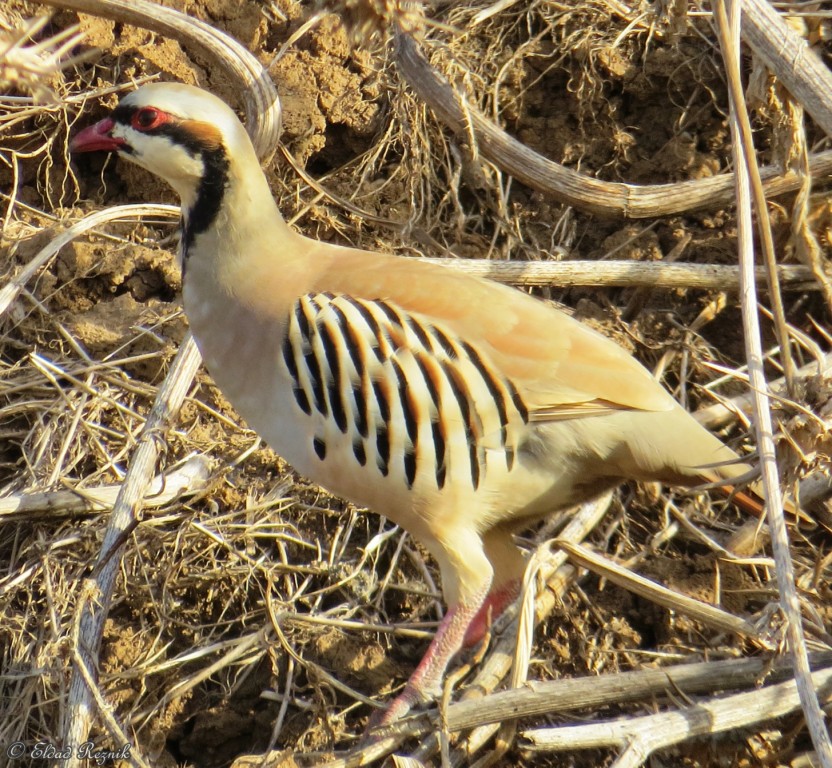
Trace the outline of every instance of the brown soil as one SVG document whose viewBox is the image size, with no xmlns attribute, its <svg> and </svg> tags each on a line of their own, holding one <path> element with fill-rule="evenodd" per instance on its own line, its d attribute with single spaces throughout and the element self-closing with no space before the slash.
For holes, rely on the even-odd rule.
<svg viewBox="0 0 832 768">
<path fill-rule="evenodd" d="M 205 494 L 150 513 L 128 543 L 99 659 L 101 693 L 150 765 L 213 768 L 267 749 L 330 751 L 352 745 L 370 711 L 348 692 L 384 699 L 406 679 L 428 638 L 355 628 L 360 622 L 420 627 L 437 619 L 434 564 L 419 548 L 373 516 L 356 510 L 296 476 L 237 419 L 207 375 L 202 373 L 175 425 L 164 435 L 166 467 L 198 450 L 218 465 Z M 472 159 L 470 148 L 439 125 L 397 76 L 388 45 L 379 37 L 354 47 L 335 15 L 326 17 L 294 43 L 270 70 L 283 99 L 285 147 L 335 198 L 321 198 L 278 160 L 267 171 L 286 218 L 312 237 L 411 254 L 546 260 L 557 247 L 586 259 L 660 260 L 686 238 L 683 261 L 729 264 L 736 260 L 733 210 L 712 210 L 637 223 L 592 217 L 525 188 Z M 496 93 L 504 126 L 532 149 L 592 176 L 641 184 L 696 178 L 725 171 L 730 151 L 721 65 L 704 20 L 662 16 L 637 24 L 592 4 L 520 3 L 469 31 L 474 6 L 450 4 L 436 20 L 466 35 L 434 29 L 455 69 L 466 68 L 487 112 Z M 0 359 L 8 389 L 0 405 L 0 495 L 120 483 L 141 426 L 186 328 L 169 222 L 108 226 L 109 237 L 82 237 L 54 258 L 4 320 Z M 67 650 L 85 578 L 98 551 L 108 515 L 97 513 L 0 519 L 0 553 L 6 578 L 2 591 L 0 722 L 17 723 L 0 734 L 29 742 L 56 737 L 71 667 Z M 0 143 L 20 158 L 16 177 L 6 161 L 0 165 L 0 190 L 18 189 L 0 244 L 14 270 L 28 263 L 56 227 L 44 213 L 72 220 L 95 208 L 131 202 L 177 202 L 163 183 L 138 168 L 93 154 L 67 164 L 66 135 L 102 116 L 118 99 L 112 94 L 63 111 L 45 111 Z M 538 632 L 534 672 L 538 677 L 601 674 L 677 661 L 760 651 L 592 577 L 583 579 Z M 708 361 L 738 367 L 743 358 L 737 299 L 732 296 L 698 335 L 686 331 L 715 295 L 686 290 L 641 293 L 633 318 L 621 319 L 633 290 L 551 289 L 542 293 L 574 307 L 582 319 L 610 333 L 651 368 L 663 360 L 668 388 L 684 382 L 691 409 L 702 400 L 701 386 L 717 377 Z M 640 558 L 635 570 L 686 594 L 751 618 L 762 616 L 772 600 L 772 573 L 765 568 L 725 564 L 698 538 L 680 529 L 656 550 L 651 541 L 664 526 L 664 496 L 626 489 L 628 516 L 614 515 L 594 543 L 616 559 Z M 174 42 L 129 26 L 82 15 L 81 28 L 100 53 L 66 77 L 65 96 L 152 76 L 202 85 L 235 104 L 238 96 L 224 75 Z M 171 0 L 169 4 L 222 28 L 268 63 L 311 13 L 310 4 L 277 0 L 282 19 L 251 0 Z M 662 763 L 692 766 L 786 765 L 809 744 L 796 718 L 753 732 L 680 747 Z M 830 633 L 828 535 L 822 528 L 804 533 L 796 559 L 807 601 Z M 829 314 L 818 292 L 787 295 L 789 321 L 826 348 Z M 692 521 L 722 543 L 745 519 L 730 507 L 689 503 Z M 807 463 L 829 456 L 828 436 L 798 416 L 794 426 Z M 776 236 L 784 260 L 794 259 L 789 198 L 774 205 Z M 763 159 L 780 150 L 769 109 L 757 118 Z M 206 674 L 206 669 L 272 623 L 280 631 Z M 832 204 L 818 192 L 814 230 L 826 247 Z M 95 361 L 113 361 L 113 368 L 64 378 L 31 355 L 72 372 Z M 575 752 L 568 761 L 577 766 L 608 764 L 610 754 Z M 64 10 L 51 20 L 55 30 L 80 20 Z M 370 214 L 360 219 L 337 204 L 342 197 Z M 530 764 L 516 746 L 502 764 Z M 736 424 L 724 436 L 742 445 L 746 431 Z M 107 744 L 107 728 L 98 721 L 93 739 Z M 32 15 L 22 0 L 12 0 L 11 11 Z M 564 765 L 559 755 L 534 764 Z"/>
</svg>

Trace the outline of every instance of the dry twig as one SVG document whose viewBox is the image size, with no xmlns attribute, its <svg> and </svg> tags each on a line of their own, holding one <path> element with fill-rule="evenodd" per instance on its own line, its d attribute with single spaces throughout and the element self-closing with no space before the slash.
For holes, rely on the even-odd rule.
<svg viewBox="0 0 832 768">
<path fill-rule="evenodd" d="M 189 722 L 197 735 L 200 725 L 221 723 L 222 706 L 235 707 L 242 682 L 261 695 L 257 705 L 273 706 L 271 743 L 292 749 L 272 756 L 276 760 L 321 763 L 325 756 L 308 756 L 306 747 L 351 744 L 372 694 L 380 689 L 370 668 L 388 638 L 420 642 L 430 635 L 438 604 L 434 576 L 423 555 L 400 533 L 337 503 L 275 467 L 274 458 L 250 435 L 240 431 L 231 417 L 206 404 L 218 399 L 208 383 L 201 379 L 181 421 L 186 428 L 166 432 L 173 454 L 181 444 L 229 459 L 211 484 L 219 491 L 182 513 L 176 511 L 143 527 L 119 564 L 125 587 L 117 586 L 107 632 L 87 631 L 90 643 L 102 642 L 90 657 L 60 652 L 68 646 L 81 648 L 80 637 L 69 634 L 69 616 L 101 619 L 107 607 L 97 605 L 96 586 L 88 581 L 83 595 L 77 586 L 97 554 L 105 561 L 96 574 L 99 578 L 119 558 L 108 545 L 98 551 L 104 516 L 78 521 L 61 516 L 20 518 L 0 515 L 9 565 L 0 583 L 0 596 L 23 610 L 9 609 L 2 614 L 13 651 L 9 668 L 0 672 L 1 704 L 0 743 L 13 733 L 25 738 L 50 730 L 69 701 L 68 672 L 73 659 L 84 681 L 76 680 L 71 706 L 77 709 L 86 694 L 77 687 L 86 686 L 87 717 L 103 714 L 91 737 L 136 738 L 146 761 L 156 762 L 155 741 L 168 735 L 169 725 L 156 728 L 159 721 Z M 420 103 L 392 77 L 393 67 L 365 49 L 356 53 L 345 67 L 365 73 L 360 88 L 370 84 L 365 106 L 387 105 L 383 123 L 370 128 L 379 135 L 356 137 L 346 128 L 357 154 L 352 160 L 322 152 L 323 162 L 333 162 L 332 171 L 323 177 L 324 188 L 311 177 L 320 176 L 318 160 L 308 173 L 303 169 L 310 156 L 298 151 L 294 171 L 270 178 L 285 208 L 310 232 L 317 226 L 326 237 L 347 240 L 355 244 L 391 248 L 390 235 L 408 250 L 465 255 L 442 263 L 496 279 L 523 285 L 556 286 L 598 285 L 671 289 L 654 293 L 633 317 L 632 336 L 647 354 L 652 343 L 662 350 L 681 347 L 689 368 L 667 361 L 670 380 L 677 374 L 683 381 L 692 370 L 690 392 L 712 377 L 714 369 L 726 373 L 733 350 L 723 342 L 706 344 L 685 318 L 696 314 L 696 303 L 709 299 L 686 289 L 734 291 L 739 284 L 737 267 L 715 264 L 720 254 L 706 250 L 714 240 L 703 232 L 703 221 L 726 243 L 731 240 L 732 214 L 711 212 L 665 220 L 637 230 L 657 239 L 656 259 L 665 259 L 677 244 L 693 238 L 694 264 L 648 263 L 637 249 L 630 261 L 522 263 L 521 258 L 567 258 L 570 254 L 599 253 L 623 259 L 614 240 L 611 253 L 603 239 L 616 231 L 614 221 L 595 222 L 530 193 L 487 164 L 477 164 L 476 146 L 449 139 Z M 90 352 L 85 338 L 65 322 L 69 294 L 88 283 L 96 286 L 100 274 L 74 264 L 75 254 L 69 251 L 54 259 L 59 243 L 53 242 L 34 255 L 23 244 L 14 255 L 26 266 L 14 281 L 0 289 L 0 307 L 5 307 L 3 341 L 9 353 L 0 359 L 0 431 L 0 442 L 14 446 L 7 468 L 9 481 L 2 492 L 30 503 L 35 493 L 48 503 L 64 500 L 63 484 L 95 491 L 118 480 L 136 448 L 135 441 L 155 391 L 154 380 L 179 329 L 164 325 L 180 313 L 177 301 L 134 298 L 137 314 L 126 319 L 124 338 Z M 485 659 L 475 679 L 461 692 L 462 701 L 443 707 L 440 718 L 432 711 L 399 725 L 372 752 L 355 751 L 342 761 L 376 761 L 395 748 L 420 764 L 483 765 L 496 760 L 498 764 L 523 758 L 501 755 L 512 746 L 511 730 L 500 730 L 499 723 L 520 716 L 548 715 L 579 707 L 593 711 L 609 701 L 643 702 L 674 690 L 706 695 L 721 687 L 752 685 L 754 677 L 766 675 L 766 661 L 751 659 L 615 674 L 626 658 L 636 665 L 642 658 L 699 657 L 699 653 L 731 652 L 724 644 L 710 646 L 707 634 L 699 644 L 688 635 L 686 649 L 637 648 L 609 627 L 611 617 L 627 626 L 629 620 L 592 598 L 593 579 L 575 583 L 576 566 L 564 562 L 563 552 L 556 555 L 560 566 L 538 597 L 541 612 L 555 604 L 567 585 L 576 585 L 559 606 L 568 623 L 565 627 L 551 623 L 539 637 L 539 658 L 551 659 L 553 646 L 544 645 L 568 634 L 569 642 L 586 643 L 586 654 L 576 646 L 565 660 L 564 674 L 591 675 L 548 683 L 529 682 L 522 688 L 479 696 L 500 686 L 516 656 L 513 632 L 497 627 L 495 649 Z M 720 74 L 710 71 L 700 79 L 690 60 L 664 43 L 670 36 L 661 16 L 608 0 L 591 0 L 584 4 L 484 2 L 479 7 L 454 4 L 438 9 L 430 34 L 439 53 L 434 63 L 454 82 L 462 93 L 476 94 L 492 105 L 489 122 L 497 123 L 511 100 L 520 128 L 532 114 L 521 109 L 543 91 L 568 74 L 572 100 L 563 100 L 581 111 L 600 103 L 586 96 L 593 89 L 627 90 L 635 81 L 598 67 L 599 56 L 611 56 L 602 63 L 636 63 L 637 74 L 660 63 L 650 55 L 657 49 L 693 75 L 694 87 L 675 88 L 672 76 L 667 79 L 669 92 L 650 96 L 657 105 L 668 95 L 692 100 L 688 105 L 675 103 L 671 111 L 679 117 L 668 133 L 689 132 L 696 142 L 708 141 L 697 115 L 713 110 L 715 131 L 721 127 Z M 88 83 L 98 79 L 101 85 L 76 96 L 65 96 L 61 104 L 36 113 L 21 110 L 0 118 L 0 126 L 20 126 L 14 138 L 20 143 L 33 125 L 43 139 L 39 158 L 54 159 L 59 173 L 65 168 L 61 140 L 71 123 L 71 106 L 127 86 L 111 86 L 101 69 L 87 68 L 83 74 Z M 712 516 L 705 510 L 679 512 L 668 499 L 663 512 L 668 518 L 654 537 L 673 559 L 687 548 L 711 547 L 715 553 L 727 546 L 737 524 L 729 509 Z M 21 144 L 13 144 L 7 176 L 12 182 L 12 194 L 4 197 L 3 243 L 55 226 L 60 220 L 35 209 L 34 166 L 42 160 L 16 152 Z M 806 529 L 806 539 L 792 543 L 808 620 L 813 623 L 813 641 L 828 640 L 825 583 L 829 562 L 817 544 L 816 533 Z M 313 68 L 328 20 L 280 19 L 289 4 L 275 4 L 266 42 L 257 51 L 263 61 L 274 60 L 268 46 L 277 45 L 284 60 L 298 54 Z M 607 514 L 607 529 L 596 530 L 591 547 L 615 559 L 639 542 L 639 504 L 624 515 Z M 166 35 L 175 32 L 190 38 L 194 19 L 182 25 L 156 4 L 109 2 L 107 14 L 138 13 L 133 20 Z M 713 69 L 712 29 L 678 13 L 673 34 L 700 47 L 701 61 Z M 823 276 L 821 261 L 779 265 L 783 289 L 816 290 L 815 280 Z M 341 666 L 341 657 L 318 654 L 317 641 L 324 637 L 334 638 L 367 664 L 354 685 Z M 774 191 L 817 183 L 832 167 L 832 152 L 815 157 L 802 176 L 775 181 Z M 768 595 L 768 556 L 726 565 L 754 583 L 752 592 Z M 732 199 L 730 176 L 690 185 L 706 206 Z M 604 154 L 595 155 L 576 130 L 580 161 L 615 179 L 616 167 L 603 168 Z M 794 307 L 817 304 L 815 296 L 790 295 L 789 318 L 806 335 L 811 326 Z M 684 336 L 667 338 L 643 323 L 667 313 Z M 635 124 L 634 155 L 643 152 L 642 139 L 659 140 L 667 124 L 654 131 Z M 106 319 L 111 297 L 80 291 L 81 297 Z M 794 354 L 822 359 L 822 349 L 798 338 Z M 613 188 L 613 207 L 630 205 L 631 187 Z M 625 146 L 613 148 L 609 162 L 628 164 L 634 157 Z M 649 178 L 666 178 L 665 167 L 687 179 L 684 167 L 664 164 L 659 171 L 649 171 Z M 243 83 L 250 74 L 256 83 L 258 71 L 243 63 L 241 73 L 231 75 L 233 83 Z M 824 238 L 825 221 L 809 217 L 802 226 Z M 711 154 L 718 167 L 728 167 L 727 142 Z M 726 297 L 710 318 L 724 323 L 723 306 L 732 311 L 733 296 Z M 613 22 L 595 30 L 585 23 L 585 13 Z M 76 253 L 100 257 L 99 245 L 80 243 Z M 679 528 L 678 514 L 687 515 L 686 535 L 666 544 Z M 216 34 L 210 27 L 199 22 L 200 32 L 210 50 Z M 712 383 L 715 392 L 733 391 L 727 375 Z M 751 616 L 761 602 L 750 597 L 738 613 Z M 150 57 L 136 69 L 152 77 L 158 66 Z M 524 670 L 529 650 L 527 641 L 520 645 L 524 655 L 515 666 L 517 676 Z M 273 149 L 275 119 L 261 140 L 261 144 Z M 325 127 L 304 127 L 319 139 L 334 124 L 330 119 Z M 340 95 L 323 88 L 313 95 L 316 102 Z M 127 345 L 151 338 L 151 354 L 142 346 L 128 352 Z M 116 30 L 116 39 L 129 45 L 133 30 Z M 107 276 L 104 291 L 121 291 L 126 288 Z M 238 764 L 262 764 L 262 755 L 238 758 Z M 772 681 L 789 675 L 776 661 Z M 628 127 L 612 115 L 610 130 L 621 131 Z M 141 615 L 143 636 L 135 635 L 134 615 Z M 181 527 L 182 514 L 205 516 Z M 221 702 L 217 717 L 201 703 Z M 136 638 L 135 648 L 120 658 L 118 651 Z M 570 291 L 569 301 L 588 296 L 588 291 Z M 717 584 L 724 563 L 717 562 L 712 575 Z M 479 187 L 465 176 L 482 171 Z M 213 14 L 206 6 L 197 3 L 192 12 Z M 609 291 L 612 302 L 627 301 L 617 291 Z M 260 634 L 270 625 L 277 642 Z M 146 9 L 163 20 L 147 23 Z M 178 597 L 184 594 L 195 595 L 194 606 Z M 286 142 L 296 152 L 291 125 Z M 109 26 L 84 20 L 95 31 Z M 84 0 L 88 12 L 103 5 Z M 54 208 L 46 185 L 46 210 Z M 774 350 L 768 363 L 775 368 L 779 361 Z M 754 276 L 761 284 L 765 272 L 759 267 Z M 611 643 L 598 649 L 590 644 L 594 640 Z M 530 29 L 542 30 L 542 36 L 524 35 Z M 263 485 L 276 483 L 273 493 L 266 493 Z M 653 515 L 662 515 L 661 503 L 655 503 Z M 110 245 L 126 244 L 108 234 Z M 496 257 L 489 259 L 468 259 L 472 254 Z M 176 284 L 168 279 L 163 290 L 170 291 Z M 463 141 L 472 134 L 465 122 Z M 597 119 L 606 131 L 607 115 Z M 665 15 L 677 12 L 665 3 Z M 591 129 L 592 120 L 586 120 L 581 129 Z M 804 69 L 795 74 L 807 82 Z M 764 115 L 759 133 L 766 134 Z M 131 469 L 130 484 L 139 479 Z M 138 232 L 152 223 L 144 219 Z M 222 71 L 211 76 L 221 83 Z M 273 70 L 280 79 L 280 61 Z M 711 354 L 720 361 L 711 368 Z M 290 85 L 289 98 L 298 100 Z M 142 369 L 149 357 L 149 374 Z M 101 678 L 93 679 L 97 664 Z M 94 226 L 87 219 L 80 228 Z M 177 215 L 174 206 L 165 215 Z M 473 113 L 462 111 L 464 121 Z M 115 254 L 108 249 L 105 262 Z M 305 34 L 302 46 L 294 45 Z M 564 46 L 558 45 L 561 30 Z"/>
<path fill-rule="evenodd" d="M 47 515 L 51 518 L 58 516 L 111 509 L 121 488 L 120 484 L 94 488 L 72 489 L 34 494 L 11 495 L 0 499 L 0 522 L 5 522 L 15 518 L 32 520 L 39 515 Z M 205 489 L 211 462 L 205 456 L 192 456 L 187 461 L 152 479 L 148 486 L 142 504 L 146 509 L 163 506 L 175 499 L 201 492 Z"/>
<path fill-rule="evenodd" d="M 413 38 L 406 31 L 398 30 L 396 37 L 397 63 L 411 87 L 426 101 L 441 120 L 453 130 L 464 136 L 471 132 L 482 155 L 507 173 L 534 189 L 544 192 L 565 203 L 600 215 L 642 218 L 668 215 L 727 203 L 732 199 L 734 180 L 729 174 L 671 184 L 640 186 L 604 181 L 586 176 L 537 154 L 512 137 L 474 109 L 461 107 L 464 102 L 449 83 L 433 69 L 422 54 Z M 767 167 L 761 172 L 767 193 L 772 196 L 797 189 L 801 182 L 798 175 Z M 832 170 L 832 152 L 825 152 L 814 156 L 809 163 L 814 175 L 825 176 Z"/>
<path fill-rule="evenodd" d="M 714 6 L 729 86 L 731 123 L 736 172 L 738 210 L 738 241 L 742 271 L 743 289 L 741 293 L 743 325 L 759 455 L 765 492 L 766 510 L 772 538 L 781 608 L 786 619 L 789 648 L 793 660 L 799 698 L 813 743 L 824 768 L 832 768 L 832 746 L 815 690 L 807 655 L 800 608 L 783 508 L 767 385 L 762 365 L 762 347 L 753 270 L 754 258 L 750 188 L 760 186 L 751 136 L 751 128 L 744 102 L 739 66 L 740 4 L 732 5 L 733 18 L 730 23 L 723 0 L 716 0 Z M 757 216 L 761 217 L 765 204 L 757 193 L 754 198 Z"/>
<path fill-rule="evenodd" d="M 248 119 L 246 124 L 259 158 L 268 158 L 275 151 L 281 128 L 280 102 L 274 83 L 255 57 L 237 41 L 214 27 L 191 16 L 148 0 L 35 0 L 48 5 L 96 15 L 139 26 L 176 39 L 205 54 L 233 78 L 239 85 L 238 91 L 244 99 Z"/>
<path fill-rule="evenodd" d="M 529 741 L 527 747 L 536 751 L 556 751 L 617 746 L 624 749 L 613 765 L 617 768 L 636 768 L 644 764 L 654 752 L 693 738 L 710 736 L 783 716 L 800 708 L 801 700 L 794 681 L 788 681 L 755 691 L 701 701 L 681 710 L 640 717 L 624 718 L 585 725 L 524 730 L 522 736 Z M 832 699 L 832 669 L 825 669 L 812 674 L 811 681 L 825 701 Z"/>
<path fill-rule="evenodd" d="M 33 41 L 49 22 L 48 15 L 29 19 L 18 25 L 12 25 L 10 29 L 0 29 L 0 92 L 15 89 L 30 93 L 35 103 L 53 103 L 59 100 L 50 81 L 56 75 L 91 58 L 94 52 L 75 55 L 67 55 L 84 40 L 77 26 L 71 26 L 38 42 Z"/>
</svg>

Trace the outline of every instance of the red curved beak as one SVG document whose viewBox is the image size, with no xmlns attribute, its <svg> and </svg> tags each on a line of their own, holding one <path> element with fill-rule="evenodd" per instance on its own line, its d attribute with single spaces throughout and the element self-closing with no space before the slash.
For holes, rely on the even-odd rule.
<svg viewBox="0 0 832 768">
<path fill-rule="evenodd" d="M 111 118 L 106 118 L 84 129 L 71 140 L 69 146 L 71 152 L 110 151 L 116 151 L 127 143 L 121 138 L 114 137 L 109 134 L 115 124 Z"/>
</svg>

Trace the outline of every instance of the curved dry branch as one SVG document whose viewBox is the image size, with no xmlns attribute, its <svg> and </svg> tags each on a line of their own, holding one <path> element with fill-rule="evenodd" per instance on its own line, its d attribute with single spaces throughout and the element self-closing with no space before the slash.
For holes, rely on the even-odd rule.
<svg viewBox="0 0 832 768">
<path fill-rule="evenodd" d="M 13 495 L 0 499 L 0 522 L 21 519 L 31 520 L 43 516 L 53 520 L 58 517 L 96 512 L 113 508 L 122 484 L 112 484 L 97 487 L 80 489 L 76 488 Z M 207 456 L 195 455 L 171 470 L 157 474 L 148 486 L 143 505 L 148 508 L 157 508 L 168 504 L 174 500 L 199 493 L 207 487 L 212 462 Z"/>
<path fill-rule="evenodd" d="M 786 24 L 768 0 L 742 0 L 742 38 L 763 61 L 772 72 L 826 133 L 832 137 L 832 73 L 820 58 L 797 32 Z"/>
<path fill-rule="evenodd" d="M 33 278 L 61 249 L 82 234 L 110 221 L 138 218 L 155 214 L 168 215 L 176 218 L 179 214 L 179 206 L 156 204 L 132 204 L 110 208 L 94 213 L 77 222 L 58 235 L 36 254 L 34 258 L 11 280 L 0 289 L 0 318 L 5 313 L 15 300 L 27 282 Z"/>
<path fill-rule="evenodd" d="M 200 20 L 147 0 L 35 0 L 48 5 L 111 19 L 130 24 L 173 38 L 209 57 L 225 69 L 232 80 L 239 83 L 244 99 L 247 118 L 246 125 L 258 155 L 263 160 L 268 159 L 276 149 L 281 123 L 281 111 L 277 90 L 269 75 L 253 54 L 231 37 Z"/>
<path fill-rule="evenodd" d="M 586 176 L 541 156 L 512 137 L 477 111 L 462 106 L 465 102 L 452 85 L 433 69 L 411 36 L 398 29 L 395 36 L 397 64 L 410 86 L 452 130 L 467 134 L 473 132 L 481 154 L 505 172 L 532 188 L 550 195 L 562 202 L 598 214 L 631 218 L 644 218 L 668 215 L 729 203 L 734 197 L 734 176 L 729 174 L 676 183 L 642 186 L 604 181 Z M 801 179 L 794 173 L 783 174 L 780 168 L 769 167 L 761 170 L 767 194 L 771 196 L 798 189 Z M 813 156 L 810 169 L 817 176 L 829 175 L 832 171 L 832 150 Z"/>
</svg>

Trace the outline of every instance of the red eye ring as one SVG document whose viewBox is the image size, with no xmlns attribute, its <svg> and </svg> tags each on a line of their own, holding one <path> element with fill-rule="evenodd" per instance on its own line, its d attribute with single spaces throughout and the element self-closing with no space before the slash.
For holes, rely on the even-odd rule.
<svg viewBox="0 0 832 768">
<path fill-rule="evenodd" d="M 165 121 L 165 117 L 164 113 L 152 107 L 145 107 L 136 111 L 131 118 L 131 124 L 134 129 L 141 131 L 148 131 L 157 127 Z"/>
</svg>

